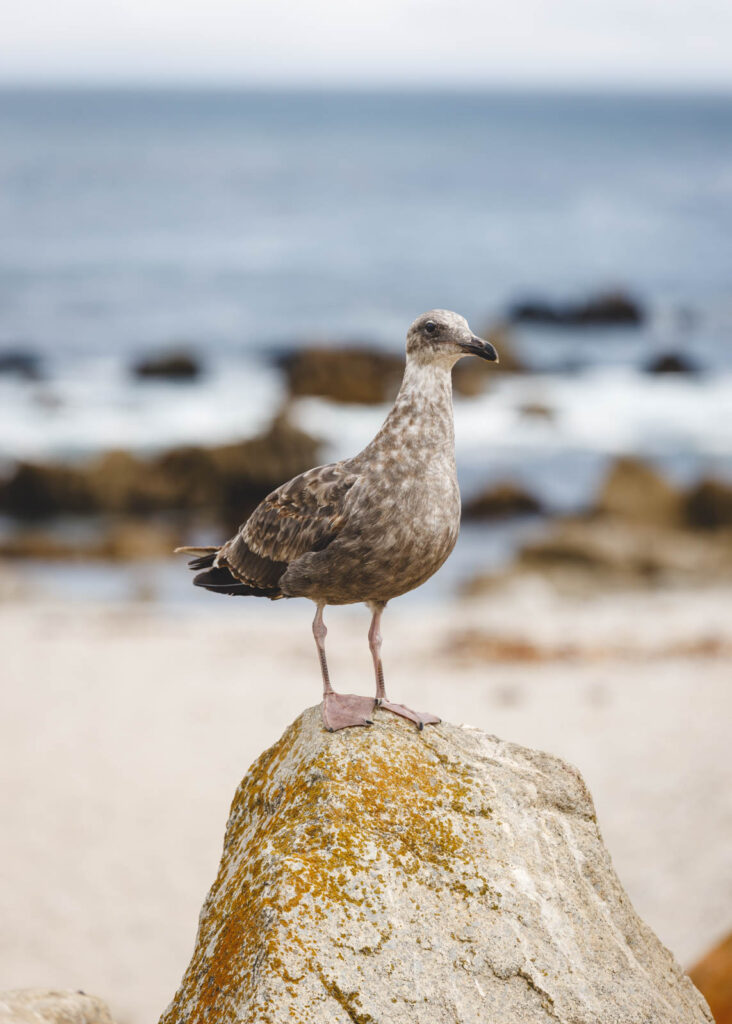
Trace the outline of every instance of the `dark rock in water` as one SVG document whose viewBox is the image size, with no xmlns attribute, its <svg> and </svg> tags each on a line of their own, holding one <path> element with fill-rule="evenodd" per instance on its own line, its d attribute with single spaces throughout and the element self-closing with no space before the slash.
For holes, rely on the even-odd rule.
<svg viewBox="0 0 732 1024">
<path fill-rule="evenodd" d="M 662 527 L 649 523 L 622 521 L 608 516 L 589 521 L 563 520 L 556 523 L 549 535 L 529 543 L 521 551 L 510 574 L 539 573 L 560 587 L 583 592 L 610 588 L 708 584 L 714 582 L 728 583 L 732 577 L 732 532 L 723 530 L 708 537 L 678 528 Z M 480 592 L 479 580 L 471 588 L 472 593 Z"/>
<path fill-rule="evenodd" d="M 294 397 L 307 396 L 319 396 L 343 403 L 380 404 L 391 401 L 398 391 L 404 369 L 404 361 L 402 357 L 366 347 L 345 348 L 309 347 L 283 355 L 278 361 L 286 376 L 290 395 Z"/>
<path fill-rule="evenodd" d="M 63 532 L 52 529 L 25 528 L 7 534 L 0 538 L 0 560 L 77 561 L 95 561 L 99 560 L 117 562 L 146 561 L 170 557 L 175 547 L 182 543 L 181 532 L 166 525 L 148 520 L 128 518 L 112 522 L 103 527 L 101 534 L 90 537 L 64 536 Z"/>
<path fill-rule="evenodd" d="M 201 363 L 193 353 L 183 349 L 156 354 L 142 359 L 133 365 L 132 370 L 133 375 L 140 379 L 154 379 L 158 378 L 181 381 L 197 379 L 202 373 Z"/>
<path fill-rule="evenodd" d="M 206 448 L 192 446 L 178 447 L 153 458 L 143 458 L 125 451 L 107 452 L 82 465 L 70 466 L 21 462 L 8 479 L 0 484 L 0 510 L 19 518 L 44 518 L 67 514 L 91 514 L 114 513 L 142 515 L 169 510 L 206 510 L 227 524 L 237 524 L 258 502 L 283 481 L 309 468 L 317 462 L 319 443 L 280 416 L 263 435 L 242 442 Z"/>
<path fill-rule="evenodd" d="M 63 514 L 78 514 L 98 511 L 93 497 L 88 474 L 84 469 L 59 465 L 22 462 L 17 465 L 10 478 L 0 484 L 0 510 L 18 518 L 40 518 Z"/>
<path fill-rule="evenodd" d="M 522 417 L 530 419 L 540 419 L 548 421 L 552 421 L 556 419 L 556 410 L 550 406 L 540 402 L 526 402 L 518 407 L 518 411 Z"/>
<path fill-rule="evenodd" d="M 691 528 L 710 530 L 732 526 L 732 484 L 720 480 L 708 479 L 700 482 L 689 490 L 686 495 L 684 505 L 685 520 Z"/>
<path fill-rule="evenodd" d="M 686 356 L 680 353 L 663 353 L 654 357 L 646 363 L 644 369 L 646 373 L 653 374 L 697 374 L 700 369 L 697 364 Z"/>
<path fill-rule="evenodd" d="M 463 505 L 463 519 L 502 519 L 526 515 L 537 514 L 543 511 L 541 502 L 518 484 L 508 481 L 490 486 Z"/>
<path fill-rule="evenodd" d="M 660 526 L 681 525 L 683 496 L 660 472 L 641 460 L 631 457 L 621 457 L 612 464 L 596 500 L 592 514 L 610 515 L 639 523 L 643 522 Z"/>
<path fill-rule="evenodd" d="M 317 463 L 320 443 L 291 424 L 284 415 L 279 415 L 265 433 L 249 440 L 206 448 L 182 447 L 170 450 L 154 461 L 154 468 L 167 483 L 170 491 L 168 508 L 205 508 L 230 525 L 237 526 L 268 493 L 284 481 Z"/>
<path fill-rule="evenodd" d="M 689 972 L 691 980 L 704 997 L 708 1004 L 716 1024 L 732 1024 L 732 932 L 701 959 Z"/>
<path fill-rule="evenodd" d="M 15 349 L 0 350 L 0 374 L 14 375 L 28 380 L 35 381 L 41 379 L 42 374 L 41 370 L 42 362 L 41 358 L 36 352 L 19 348 Z"/>
<path fill-rule="evenodd" d="M 553 303 L 539 299 L 531 299 L 517 303 L 510 308 L 509 317 L 512 322 L 565 327 L 598 326 L 638 326 L 645 321 L 645 311 L 633 297 L 622 292 L 610 292 L 599 294 L 579 303 Z"/>
<path fill-rule="evenodd" d="M 397 394 L 404 370 L 404 361 L 402 357 L 370 347 L 308 347 L 287 353 L 278 359 L 278 364 L 286 375 L 289 393 L 293 397 L 316 396 L 343 403 L 374 405 L 391 402 Z M 488 364 L 480 360 L 466 359 L 459 362 L 453 372 L 453 385 L 456 393 L 468 397 L 476 396 L 487 387 L 491 374 L 498 372 L 523 372 L 526 368 L 523 362 L 514 352 L 512 342 L 506 329 L 501 325 L 491 328 L 483 335 L 495 345 L 499 352 L 500 362 Z"/>
</svg>

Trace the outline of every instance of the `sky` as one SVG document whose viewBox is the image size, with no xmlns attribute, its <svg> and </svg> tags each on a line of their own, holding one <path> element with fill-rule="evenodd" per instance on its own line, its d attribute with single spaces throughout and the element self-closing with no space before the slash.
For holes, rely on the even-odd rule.
<svg viewBox="0 0 732 1024">
<path fill-rule="evenodd" d="M 732 89 L 732 0 L 290 0 L 288 0 L 18 0 L 6 6 L 0 38 L 0 81 L 17 82 L 312 85 L 417 86 L 541 85 Z"/>
</svg>

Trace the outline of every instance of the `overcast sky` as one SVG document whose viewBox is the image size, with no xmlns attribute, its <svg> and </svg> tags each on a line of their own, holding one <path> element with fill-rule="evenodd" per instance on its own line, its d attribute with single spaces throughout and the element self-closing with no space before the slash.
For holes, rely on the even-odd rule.
<svg viewBox="0 0 732 1024">
<path fill-rule="evenodd" d="M 6 6 L 0 38 L 0 80 L 131 82 L 370 84 L 558 84 L 732 88 L 732 0 L 404 0 L 15 0 Z"/>
</svg>

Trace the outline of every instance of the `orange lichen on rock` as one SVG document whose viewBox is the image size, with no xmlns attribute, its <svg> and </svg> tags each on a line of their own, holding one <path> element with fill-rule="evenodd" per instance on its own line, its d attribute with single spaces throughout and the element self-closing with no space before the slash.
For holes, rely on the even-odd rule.
<svg viewBox="0 0 732 1024">
<path fill-rule="evenodd" d="M 324 1024 L 472 1021 L 488 1016 L 525 1023 L 553 1020 L 660 1021 L 670 1005 L 678 1022 L 708 1020 L 700 998 L 668 953 L 636 917 L 614 876 L 600 839 L 589 794 L 577 772 L 556 759 L 508 745 L 477 731 L 445 725 L 418 732 L 408 723 L 378 711 L 374 727 L 327 734 L 316 708 L 304 713 L 253 766 L 235 793 L 219 873 L 203 907 L 193 959 L 161 1024 L 238 1021 L 277 1024 L 284 1021 Z M 621 1017 L 601 1013 L 614 970 L 637 974 L 637 991 L 631 996 L 616 982 L 612 984 Z M 600 899 L 587 864 L 608 876 L 603 887 L 612 903 Z M 585 921 L 578 909 L 581 897 L 592 910 Z M 627 1015 L 629 1001 L 647 1016 Z M 657 980 L 649 981 L 649 966 L 657 961 Z M 624 937 L 635 935 L 632 958 Z M 566 978 L 578 975 L 574 995 Z"/>
</svg>

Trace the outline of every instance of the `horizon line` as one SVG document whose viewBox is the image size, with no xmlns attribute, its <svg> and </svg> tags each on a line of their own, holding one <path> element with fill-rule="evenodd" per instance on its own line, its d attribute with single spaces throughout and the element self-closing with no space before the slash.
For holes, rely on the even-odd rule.
<svg viewBox="0 0 732 1024">
<path fill-rule="evenodd" d="M 278 82 L 260 79 L 230 78 L 124 78 L 0 77 L 0 91 L 133 92 L 240 92 L 284 94 L 293 92 L 374 94 L 387 93 L 444 94 L 534 94 L 542 92 L 549 94 L 570 94 L 594 96 L 635 95 L 732 97 L 732 82 L 692 82 L 607 80 L 595 81 L 538 79 L 526 81 L 510 80 L 447 80 L 437 83 L 419 80 L 330 80 L 296 79 Z"/>
</svg>

